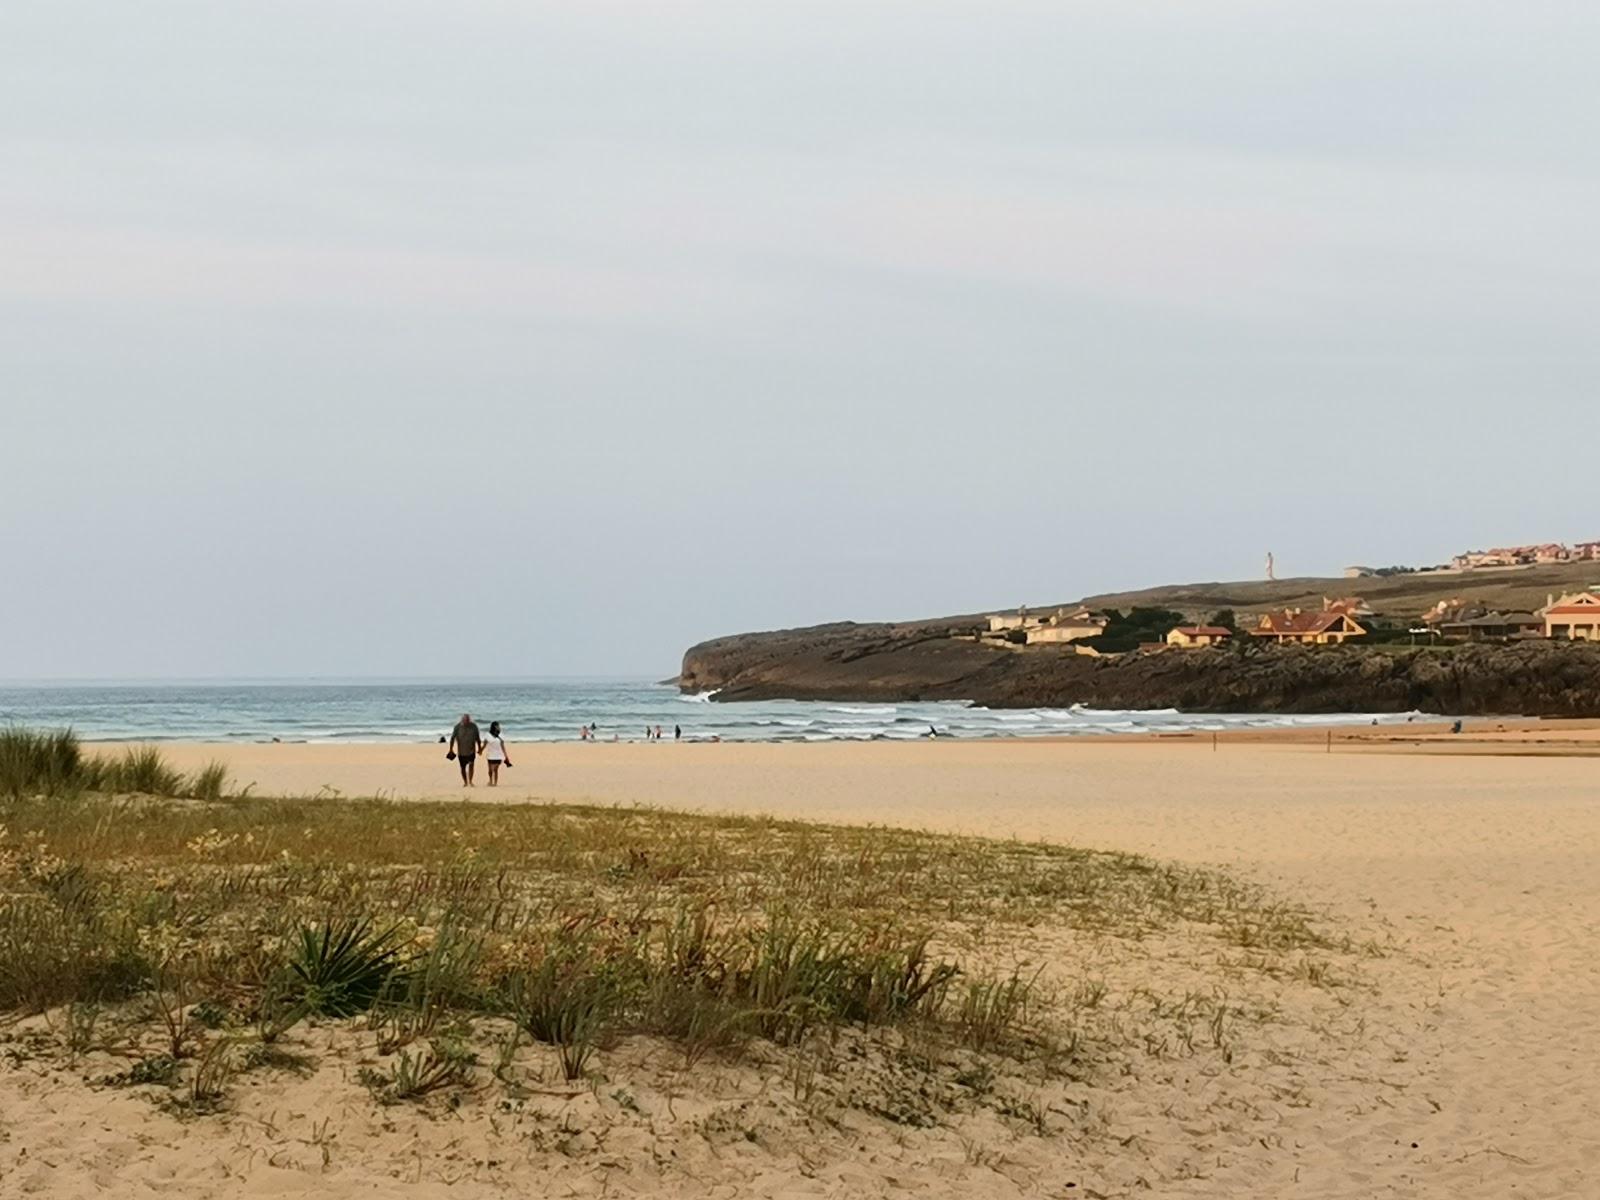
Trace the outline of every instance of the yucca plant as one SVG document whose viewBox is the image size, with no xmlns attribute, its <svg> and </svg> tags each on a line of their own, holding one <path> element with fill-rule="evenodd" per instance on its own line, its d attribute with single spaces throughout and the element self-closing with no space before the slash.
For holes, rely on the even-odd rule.
<svg viewBox="0 0 1600 1200">
<path fill-rule="evenodd" d="M 331 1016 L 349 1016 L 369 1009 L 383 991 L 392 974 L 402 965 L 406 943 L 400 940 L 394 927 L 375 933 L 371 918 L 331 921 L 319 927 L 303 926 L 298 929 L 288 968 L 306 1011 Z"/>
</svg>

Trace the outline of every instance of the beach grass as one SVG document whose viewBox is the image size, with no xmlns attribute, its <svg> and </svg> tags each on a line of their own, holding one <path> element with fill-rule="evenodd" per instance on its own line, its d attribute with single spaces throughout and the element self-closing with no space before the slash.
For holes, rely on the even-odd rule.
<svg viewBox="0 0 1600 1200">
<path fill-rule="evenodd" d="M 87 754 L 78 738 L 71 729 L 43 731 L 13 725 L 0 729 L 0 796 L 18 800 L 32 796 L 59 796 L 90 792 L 135 794 L 215 800 L 225 795 L 229 780 L 225 765 L 214 761 L 190 776 L 172 767 L 157 745 L 129 745 L 117 756 Z"/>
<path fill-rule="evenodd" d="M 0 795 L 17 798 L 40 792 L 54 794 L 78 785 L 82 777 L 83 757 L 80 744 L 70 730 L 41 731 L 15 726 L 0 728 Z"/>
<path fill-rule="evenodd" d="M 147 747 L 105 762 L 84 756 L 59 735 L 18 735 L 0 813 L 0 1012 L 49 1014 L 64 1056 L 77 1057 L 110 1027 L 149 1052 L 128 1069 L 191 1115 L 223 1108 L 237 1073 L 297 1059 L 299 1031 L 331 1024 L 358 1033 L 377 1060 L 359 1078 L 381 1103 L 418 1102 L 479 1087 L 490 1059 L 497 1085 L 514 1092 L 518 1048 L 540 1047 L 564 1082 L 600 1078 L 608 1055 L 625 1039 L 650 1039 L 690 1072 L 705 1061 L 761 1063 L 790 1077 L 796 1097 L 820 1094 L 913 1124 L 938 1119 L 930 1094 L 976 1102 L 1000 1091 L 950 1081 L 1006 1078 L 1022 1069 L 1072 1075 L 1119 1041 L 1158 1053 L 1210 1039 L 1221 1054 L 1240 1009 L 1214 993 L 1138 1004 L 1140 1019 L 1099 1020 L 1106 988 L 1070 948 L 1110 938 L 1134 948 L 1178 933 L 1214 944 L 1217 962 L 1273 979 L 1294 978 L 1293 959 L 1349 952 L 1308 914 L 1219 872 L 1067 847 L 623 807 L 225 796 L 225 778 L 184 778 Z M 906 1096 L 818 1082 L 843 1070 L 841 1045 L 855 1046 L 850 1063 L 891 1063 L 879 1074 L 904 1082 L 907 1062 L 921 1064 Z"/>
</svg>

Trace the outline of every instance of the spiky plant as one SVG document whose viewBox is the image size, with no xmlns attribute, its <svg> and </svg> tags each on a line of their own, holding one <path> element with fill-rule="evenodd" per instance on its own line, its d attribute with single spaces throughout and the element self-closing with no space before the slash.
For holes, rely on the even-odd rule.
<svg viewBox="0 0 1600 1200">
<path fill-rule="evenodd" d="M 348 1016 L 370 1009 L 393 974 L 402 964 L 406 943 L 399 939 L 395 927 L 376 932 L 371 918 L 330 921 L 319 927 L 300 926 L 287 967 L 306 1011 L 331 1016 Z"/>
</svg>

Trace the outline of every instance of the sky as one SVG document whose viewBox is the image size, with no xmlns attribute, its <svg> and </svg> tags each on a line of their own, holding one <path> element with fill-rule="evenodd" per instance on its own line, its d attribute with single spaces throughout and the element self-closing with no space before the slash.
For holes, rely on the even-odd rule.
<svg viewBox="0 0 1600 1200">
<path fill-rule="evenodd" d="M 0 28 L 0 678 L 409 675 L 670 674 L 691 642 L 744 629 L 967 612 L 1168 582 L 1259 577 L 1269 549 L 1282 576 L 1439 559 L 1482 544 L 1599 538 L 1596 294 L 1600 278 L 1600 9 L 1591 3 L 944 2 L 282 1 L 254 3 L 15 0 Z"/>
</svg>

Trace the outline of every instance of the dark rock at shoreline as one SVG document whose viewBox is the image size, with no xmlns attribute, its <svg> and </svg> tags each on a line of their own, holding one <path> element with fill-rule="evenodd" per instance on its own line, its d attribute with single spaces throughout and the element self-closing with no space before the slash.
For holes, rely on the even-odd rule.
<svg viewBox="0 0 1600 1200">
<path fill-rule="evenodd" d="M 968 700 L 992 707 L 1085 706 L 1112 709 L 1176 709 L 1198 712 L 1395 712 L 1415 710 L 1455 715 L 1600 716 L 1600 644 L 1537 641 L 1434 648 L 1387 645 L 1330 647 L 1264 646 L 1089 657 L 1055 646 L 1000 648 L 951 635 L 973 630 L 971 618 L 903 625 L 844 623 L 718 638 L 688 650 L 678 682 L 684 692 L 717 691 L 716 700 L 796 699 L 842 701 Z"/>
</svg>

